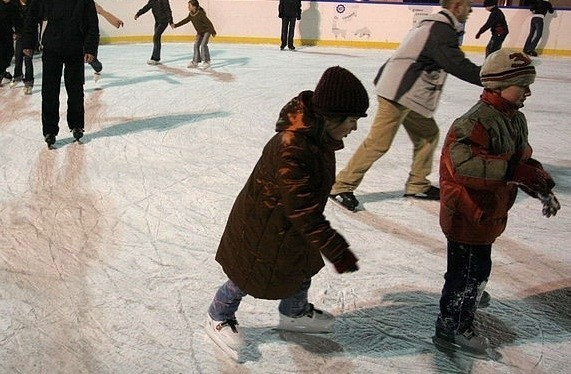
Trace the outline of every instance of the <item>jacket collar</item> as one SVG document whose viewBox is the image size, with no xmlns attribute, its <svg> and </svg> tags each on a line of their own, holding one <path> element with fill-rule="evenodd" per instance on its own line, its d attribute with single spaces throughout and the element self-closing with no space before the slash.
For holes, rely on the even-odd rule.
<svg viewBox="0 0 571 374">
<path fill-rule="evenodd" d="M 481 101 L 492 106 L 496 109 L 501 112 L 508 117 L 513 117 L 517 113 L 519 108 L 514 104 L 507 100 L 501 97 L 501 95 L 496 91 L 484 89 L 480 97 Z"/>
</svg>

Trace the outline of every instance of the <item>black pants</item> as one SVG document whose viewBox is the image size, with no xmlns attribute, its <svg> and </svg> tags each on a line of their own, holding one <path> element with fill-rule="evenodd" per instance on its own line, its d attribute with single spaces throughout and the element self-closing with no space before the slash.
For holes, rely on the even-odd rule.
<svg viewBox="0 0 571 374">
<path fill-rule="evenodd" d="M 492 265 L 491 256 L 491 245 L 471 245 L 448 241 L 447 256 L 447 270 L 445 276 L 445 281 L 440 302 L 440 317 L 445 323 L 448 329 L 461 332 L 472 326 L 480 297 L 484 289 L 490 274 Z"/>
<path fill-rule="evenodd" d="M 22 79 L 26 87 L 27 86 L 33 86 L 34 80 L 34 74 L 32 57 L 23 54 L 23 50 L 21 37 L 18 37 L 15 42 L 15 62 L 14 73 L 13 77 L 18 78 L 22 77 L 23 73 L 23 66 L 25 69 L 25 74 Z"/>
<path fill-rule="evenodd" d="M 294 48 L 293 43 L 296 20 L 296 17 L 285 17 L 282 18 L 281 41 L 281 48 L 285 48 L 287 43 L 288 48 Z"/>
<path fill-rule="evenodd" d="M 486 53 L 485 55 L 486 57 L 490 54 L 500 49 L 501 49 L 503 43 L 507 35 L 508 34 L 504 35 L 492 35 L 492 36 L 486 48 Z"/>
<path fill-rule="evenodd" d="M 43 70 L 42 79 L 42 123 L 44 136 L 48 134 L 58 135 L 59 129 L 59 101 L 62 70 L 67 96 L 67 122 L 70 129 L 77 128 L 84 129 L 84 93 L 83 89 L 84 81 L 84 56 L 82 50 L 70 51 L 56 51 L 44 49 L 42 55 Z"/>
<path fill-rule="evenodd" d="M 0 25 L 0 82 L 4 78 L 4 74 L 11 63 L 12 58 L 14 54 L 13 31 L 9 28 L 4 25 Z"/>
<path fill-rule="evenodd" d="M 530 24 L 530 31 L 528 37 L 526 41 L 523 49 L 525 53 L 535 52 L 538 44 L 542 36 L 544 23 L 544 19 L 540 17 L 532 17 Z"/>
<path fill-rule="evenodd" d="M 152 54 L 151 59 L 156 61 L 160 61 L 161 57 L 161 38 L 163 33 L 168 25 L 168 23 L 155 23 L 154 29 L 153 42 L 153 50 Z"/>
</svg>

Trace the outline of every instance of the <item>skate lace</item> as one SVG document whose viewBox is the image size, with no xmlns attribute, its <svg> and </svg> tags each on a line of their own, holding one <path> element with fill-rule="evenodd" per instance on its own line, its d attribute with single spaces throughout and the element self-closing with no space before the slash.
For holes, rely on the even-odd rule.
<svg viewBox="0 0 571 374">
<path fill-rule="evenodd" d="M 218 330 L 220 330 L 225 327 L 227 326 L 231 328 L 234 333 L 238 333 L 237 326 L 239 325 L 236 319 L 229 319 L 219 324 L 219 326 Z"/>
</svg>

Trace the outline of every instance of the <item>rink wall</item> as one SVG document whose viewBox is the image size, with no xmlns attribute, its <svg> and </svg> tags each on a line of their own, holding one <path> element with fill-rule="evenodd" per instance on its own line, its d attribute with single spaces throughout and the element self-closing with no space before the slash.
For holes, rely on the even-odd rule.
<svg viewBox="0 0 571 374">
<path fill-rule="evenodd" d="M 296 23 L 296 45 L 311 45 L 390 49 L 396 48 L 409 30 L 421 17 L 440 11 L 440 6 L 396 3 L 330 2 L 302 1 L 302 19 Z M 215 26 L 218 35 L 211 42 L 278 44 L 282 21 L 277 17 L 278 0 L 201 0 L 200 3 Z M 101 43 L 113 43 L 151 42 L 154 20 L 150 11 L 135 21 L 134 15 L 147 1 L 96 0 L 102 7 L 125 21 L 125 28 L 115 29 L 100 16 Z M 547 54 L 571 56 L 571 10 L 558 10 L 546 17 L 543 36 L 538 49 Z M 503 47 L 522 48 L 528 35 L 531 13 L 527 8 L 502 7 L 510 32 L 504 43 Z M 468 20 L 462 46 L 465 51 L 483 51 L 489 40 L 489 32 L 476 39 L 475 34 L 488 18 L 489 12 L 483 7 L 475 6 Z M 163 42 L 190 42 L 194 39 L 195 31 L 191 23 L 174 30 L 169 27 L 163 35 Z M 188 15 L 187 0 L 171 0 L 174 21 L 178 22 Z"/>
</svg>

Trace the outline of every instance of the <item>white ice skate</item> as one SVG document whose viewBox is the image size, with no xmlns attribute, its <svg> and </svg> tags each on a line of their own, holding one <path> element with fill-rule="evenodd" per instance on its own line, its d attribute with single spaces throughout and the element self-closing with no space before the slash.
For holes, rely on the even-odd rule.
<svg viewBox="0 0 571 374">
<path fill-rule="evenodd" d="M 210 68 L 211 64 L 210 66 L 210 62 L 204 62 L 201 67 L 205 70 Z"/>
<path fill-rule="evenodd" d="M 93 77 L 94 84 L 95 83 L 97 83 L 101 78 L 101 73 L 99 72 L 94 72 Z"/>
<path fill-rule="evenodd" d="M 236 361 L 240 361 L 239 354 L 244 345 L 244 340 L 243 335 L 238 328 L 238 324 L 236 320 L 217 321 L 213 320 L 207 313 L 207 318 L 205 328 L 207 334 L 216 344 L 220 348 L 229 356 Z"/>
<path fill-rule="evenodd" d="M 310 308 L 307 312 L 300 317 L 288 317 L 280 313 L 279 317 L 280 319 L 277 329 L 280 330 L 309 333 L 329 333 L 333 331 L 333 325 L 335 318 L 333 315 L 327 312 L 314 308 L 312 304 L 309 304 Z"/>
<path fill-rule="evenodd" d="M 24 91 L 25 96 L 26 95 L 31 95 L 32 93 L 32 87 L 30 86 L 25 86 L 23 91 Z"/>
<path fill-rule="evenodd" d="M 198 67 L 198 63 L 194 62 L 195 61 L 190 61 L 188 65 L 186 66 L 189 68 L 196 68 Z"/>
</svg>

